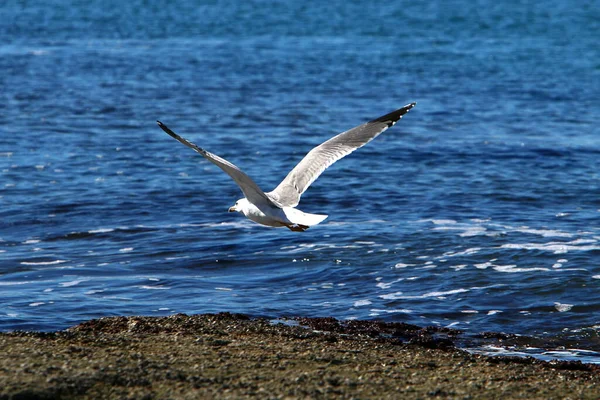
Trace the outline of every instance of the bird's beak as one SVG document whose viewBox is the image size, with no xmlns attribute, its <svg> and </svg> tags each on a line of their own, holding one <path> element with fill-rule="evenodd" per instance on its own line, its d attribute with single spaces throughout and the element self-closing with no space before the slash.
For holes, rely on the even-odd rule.
<svg viewBox="0 0 600 400">
<path fill-rule="evenodd" d="M 236 206 L 233 206 L 229 208 L 228 211 L 229 212 L 234 212 L 238 210 L 234 207 Z"/>
</svg>

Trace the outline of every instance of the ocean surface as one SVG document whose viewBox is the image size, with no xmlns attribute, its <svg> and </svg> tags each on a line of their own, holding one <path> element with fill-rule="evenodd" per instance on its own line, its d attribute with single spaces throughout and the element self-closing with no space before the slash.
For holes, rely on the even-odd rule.
<svg viewBox="0 0 600 400">
<path fill-rule="evenodd" d="M 162 315 L 227 311 L 274 318 L 331 316 L 342 319 L 376 319 L 456 328 L 470 332 L 493 331 L 600 343 L 600 11 L 595 2 L 548 1 L 531 4 L 519 1 L 386 2 L 194 1 L 5 1 L 0 8 L 0 331 L 63 329 L 91 318 L 122 315 Z M 312 147 L 341 132 L 414 101 L 419 104 L 397 124 L 365 147 L 332 166 L 307 190 L 298 208 L 330 217 L 304 233 L 263 227 L 227 210 L 242 194 L 223 171 L 160 131 L 155 120 L 244 169 L 266 191 L 271 190 Z M 600 353 L 588 353 L 587 361 L 600 362 Z"/>
</svg>

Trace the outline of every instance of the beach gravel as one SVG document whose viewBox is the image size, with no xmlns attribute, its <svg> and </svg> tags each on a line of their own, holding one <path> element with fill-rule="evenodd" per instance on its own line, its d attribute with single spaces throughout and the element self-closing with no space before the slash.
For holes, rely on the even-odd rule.
<svg viewBox="0 0 600 400">
<path fill-rule="evenodd" d="M 16 332 L 0 334 L 0 399 L 103 399 L 187 399 L 210 398 L 229 399 L 253 397 L 269 399 L 323 398 L 346 399 L 598 399 L 600 395 L 600 371 L 597 366 L 573 362 L 544 362 L 526 358 L 496 358 L 473 355 L 454 347 L 451 338 L 431 336 L 426 330 L 410 325 L 367 322 L 342 322 L 332 319 L 296 319 L 277 322 L 234 314 L 222 313 L 190 316 L 180 314 L 167 317 L 114 317 L 92 320 L 61 332 Z"/>
</svg>

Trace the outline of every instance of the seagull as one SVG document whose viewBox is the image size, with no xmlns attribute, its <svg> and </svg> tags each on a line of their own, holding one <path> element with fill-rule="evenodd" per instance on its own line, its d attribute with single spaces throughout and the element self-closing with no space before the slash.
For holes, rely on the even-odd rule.
<svg viewBox="0 0 600 400">
<path fill-rule="evenodd" d="M 238 200 L 233 206 L 229 208 L 229 212 L 238 212 L 256 223 L 272 227 L 286 227 L 292 231 L 304 231 L 310 227 L 318 224 L 326 219 L 328 215 L 306 213 L 297 209 L 301 196 L 316 179 L 332 164 L 368 143 L 397 122 L 416 105 L 416 101 L 397 110 L 353 128 L 337 135 L 314 148 L 291 170 L 285 178 L 273 191 L 266 193 L 245 173 L 235 165 L 224 159 L 200 147 L 178 135 L 161 122 L 157 121 L 160 128 L 179 142 L 191 148 L 219 167 L 235 181 L 243 193 L 245 197 Z"/>
</svg>

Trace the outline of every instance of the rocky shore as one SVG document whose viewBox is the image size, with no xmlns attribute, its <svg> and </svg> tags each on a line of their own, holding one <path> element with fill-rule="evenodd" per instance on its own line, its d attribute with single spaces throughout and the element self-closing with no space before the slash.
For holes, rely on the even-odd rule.
<svg viewBox="0 0 600 400">
<path fill-rule="evenodd" d="M 454 348 L 453 331 L 435 330 L 405 324 L 364 321 L 339 321 L 327 318 L 285 320 L 280 323 L 222 312 L 214 315 L 176 315 L 168 317 L 115 317 L 89 321 L 64 331 L 51 333 L 17 332 L 0 334 L 0 399 L 100 399 L 104 398 L 127 399 L 269 398 L 394 399 L 600 399 L 600 367 L 576 362 L 543 362 L 528 358 L 516 358 L 476 356 Z"/>
</svg>

